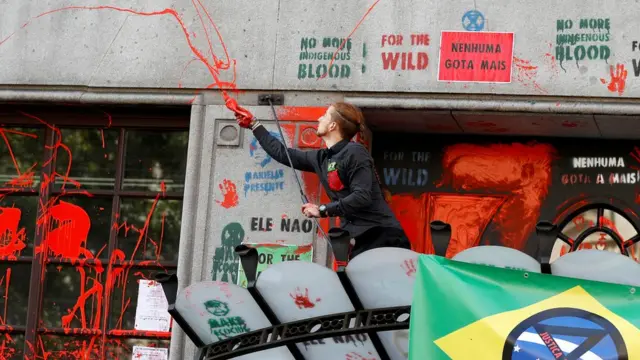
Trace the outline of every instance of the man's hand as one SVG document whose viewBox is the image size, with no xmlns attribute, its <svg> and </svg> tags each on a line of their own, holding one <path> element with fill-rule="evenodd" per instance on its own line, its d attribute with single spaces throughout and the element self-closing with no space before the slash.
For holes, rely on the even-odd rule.
<svg viewBox="0 0 640 360">
<path fill-rule="evenodd" d="M 225 103 L 228 109 L 234 112 L 237 121 L 240 127 L 246 128 L 250 128 L 252 122 L 254 118 L 253 114 L 246 109 L 238 105 L 237 101 L 231 97 L 227 97 Z"/>
<path fill-rule="evenodd" d="M 316 217 L 316 218 L 320 217 L 320 213 L 319 206 L 314 204 L 308 203 L 307 203 L 302 206 L 302 212 L 305 216 L 309 218 Z"/>
</svg>

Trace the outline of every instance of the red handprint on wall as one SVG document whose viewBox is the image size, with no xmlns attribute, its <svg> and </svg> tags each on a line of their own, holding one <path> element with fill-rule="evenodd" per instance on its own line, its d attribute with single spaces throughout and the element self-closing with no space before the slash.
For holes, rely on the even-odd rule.
<svg viewBox="0 0 640 360">
<path fill-rule="evenodd" d="M 415 274 L 417 270 L 416 268 L 414 259 L 406 259 L 401 266 L 407 276 L 415 276 Z"/>
<path fill-rule="evenodd" d="M 219 188 L 223 196 L 223 200 L 221 201 L 216 200 L 221 206 L 225 208 L 229 208 L 234 207 L 238 205 L 238 197 L 236 189 L 236 185 L 231 181 L 223 178 L 223 183 L 219 184 Z"/>
<path fill-rule="evenodd" d="M 614 70 L 614 65 L 610 65 L 610 75 L 611 79 L 607 87 L 609 91 L 614 92 L 618 92 L 619 95 L 622 95 L 625 89 L 627 77 L 628 73 L 623 64 L 617 64 Z M 601 79 L 602 84 L 606 84 L 606 79 Z"/>
<path fill-rule="evenodd" d="M 303 295 L 302 290 L 297 286 L 295 292 L 289 294 L 292 299 L 294 299 L 294 302 L 299 309 L 308 308 L 314 308 L 317 302 L 321 301 L 320 297 L 315 299 L 316 303 L 312 302 L 309 297 L 309 291 L 306 287 Z"/>
</svg>

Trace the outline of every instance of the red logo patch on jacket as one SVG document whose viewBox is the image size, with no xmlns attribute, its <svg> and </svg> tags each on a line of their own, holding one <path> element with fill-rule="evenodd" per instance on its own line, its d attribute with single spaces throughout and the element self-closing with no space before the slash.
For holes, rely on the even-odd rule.
<svg viewBox="0 0 640 360">
<path fill-rule="evenodd" d="M 328 164 L 328 171 L 327 176 L 328 178 L 329 188 L 334 191 L 338 191 L 342 190 L 345 187 L 340 178 L 338 172 L 335 161 Z"/>
</svg>

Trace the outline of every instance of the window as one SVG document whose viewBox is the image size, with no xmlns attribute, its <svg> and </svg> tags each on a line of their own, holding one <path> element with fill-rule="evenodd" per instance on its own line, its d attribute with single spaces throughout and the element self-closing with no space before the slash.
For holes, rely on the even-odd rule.
<svg viewBox="0 0 640 360">
<path fill-rule="evenodd" d="M 159 271 L 175 271 L 177 265 L 183 193 L 186 167 L 189 109 L 163 109 L 160 115 L 152 114 L 150 109 L 112 109 L 73 107 L 63 110 L 30 106 L 2 107 L 0 121 L 0 359 L 131 359 L 133 346 L 169 347 L 170 332 L 155 332 L 134 330 L 139 280 L 150 279 Z"/>
<path fill-rule="evenodd" d="M 640 263 L 640 234 L 635 226 L 620 210 L 596 206 L 583 209 L 574 216 L 567 220 L 565 224 L 561 224 L 561 229 L 552 251 L 551 262 L 569 252 L 584 249 L 594 249 L 621 253 L 621 247 L 625 247 L 628 256 Z"/>
</svg>

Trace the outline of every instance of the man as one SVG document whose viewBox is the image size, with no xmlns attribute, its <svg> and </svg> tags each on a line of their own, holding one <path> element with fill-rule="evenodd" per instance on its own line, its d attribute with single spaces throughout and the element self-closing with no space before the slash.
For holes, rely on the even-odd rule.
<svg viewBox="0 0 640 360">
<path fill-rule="evenodd" d="M 241 127 L 250 128 L 262 147 L 270 156 L 281 164 L 290 166 L 285 150 L 289 152 L 293 169 L 316 173 L 332 202 L 320 205 L 308 203 L 302 206 L 302 213 L 308 217 L 341 217 L 341 229 L 348 232 L 355 242 L 350 255 L 351 259 L 367 250 L 382 247 L 397 247 L 411 249 L 410 243 L 399 222 L 385 201 L 374 167 L 373 160 L 364 145 L 349 141 L 364 127 L 364 117 L 358 108 L 350 104 L 339 102 L 330 106 L 318 120 L 317 136 L 321 137 L 328 149 L 303 151 L 298 149 L 286 148 L 284 144 L 270 134 L 250 112 L 240 107 L 230 98 L 226 105 L 235 112 L 237 121 Z"/>
</svg>

